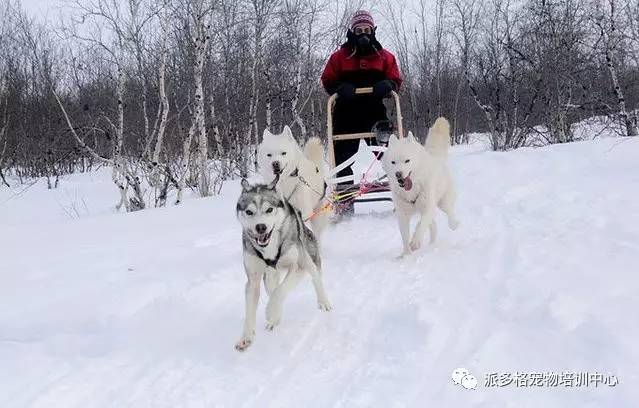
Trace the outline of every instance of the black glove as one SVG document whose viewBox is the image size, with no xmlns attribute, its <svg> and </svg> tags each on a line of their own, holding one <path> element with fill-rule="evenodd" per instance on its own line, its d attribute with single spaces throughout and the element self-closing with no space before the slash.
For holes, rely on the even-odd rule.
<svg viewBox="0 0 639 408">
<path fill-rule="evenodd" d="M 394 89 L 395 85 L 393 81 L 389 80 L 383 80 L 374 84 L 373 89 L 373 96 L 377 98 L 384 98 Z"/>
<path fill-rule="evenodd" d="M 336 92 L 339 96 L 341 98 L 348 100 L 353 99 L 355 96 L 355 88 L 352 84 L 347 82 L 343 82 L 337 87 Z"/>
</svg>

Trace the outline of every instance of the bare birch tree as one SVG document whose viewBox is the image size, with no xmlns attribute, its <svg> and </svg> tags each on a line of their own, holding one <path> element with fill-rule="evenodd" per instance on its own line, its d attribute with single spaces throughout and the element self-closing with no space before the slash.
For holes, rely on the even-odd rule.
<svg viewBox="0 0 639 408">
<path fill-rule="evenodd" d="M 245 160 L 242 165 L 243 173 L 248 167 L 248 163 L 256 157 L 259 140 L 257 115 L 260 101 L 259 72 L 261 67 L 262 61 L 264 34 L 278 0 L 250 0 L 249 12 L 252 29 L 252 63 L 250 73 L 250 86 L 248 122 L 246 128 L 246 134 L 243 145 L 253 146 L 251 149 L 245 152 Z"/>
<path fill-rule="evenodd" d="M 396 57 L 401 68 L 404 81 L 404 86 L 408 91 L 408 114 L 403 114 L 406 119 L 405 127 L 413 129 L 419 134 L 422 134 L 426 127 L 426 123 L 423 123 L 422 115 L 418 106 L 416 93 L 417 84 L 414 76 L 412 56 L 414 52 L 415 45 L 419 36 L 417 27 L 412 31 L 407 22 L 410 18 L 407 8 L 402 4 L 389 2 L 385 11 L 386 19 L 388 25 L 387 30 L 391 33 L 392 45 L 396 52 Z M 424 27 L 420 23 L 419 27 Z"/>
<path fill-rule="evenodd" d="M 468 123 L 469 117 L 468 104 L 464 103 L 465 110 L 464 115 L 465 123 L 463 132 L 459 132 L 459 102 L 462 97 L 462 90 L 467 89 L 470 84 L 470 75 L 471 53 L 474 48 L 478 33 L 478 29 L 482 11 L 482 3 L 477 0 L 452 0 L 451 4 L 453 27 L 452 34 L 455 40 L 459 55 L 458 56 L 462 74 L 456 90 L 453 114 L 453 129 L 452 134 L 456 138 L 455 142 L 461 144 L 462 140 L 457 137 L 461 134 L 465 135 L 463 141 L 467 143 Z M 471 91 L 475 97 L 477 92 L 473 90 L 468 90 L 469 94 Z"/>
<path fill-rule="evenodd" d="M 211 178 L 209 166 L 208 147 L 208 136 L 205 121 L 205 104 L 204 71 L 211 38 L 211 28 L 214 10 L 217 4 L 216 0 L 184 0 L 175 12 L 183 15 L 183 28 L 189 37 L 192 56 L 193 98 L 190 108 L 191 114 L 191 123 L 188 134 L 183 143 L 182 172 L 179 182 L 177 204 L 182 201 L 187 176 L 191 172 L 197 175 L 197 185 L 200 196 L 205 197 L 211 195 Z M 194 160 L 190 160 L 193 140 L 197 140 L 197 153 Z"/>
<path fill-rule="evenodd" d="M 595 3 L 595 9 L 594 21 L 600 32 L 601 45 L 606 64 L 610 77 L 618 108 L 618 114 L 627 136 L 637 136 L 639 132 L 636 118 L 627 111 L 625 93 L 620 80 L 618 65 L 615 60 L 618 50 L 622 43 L 622 37 L 618 31 L 618 25 L 620 21 L 620 15 L 621 11 L 617 0 L 605 0 L 607 1 Z"/>
<path fill-rule="evenodd" d="M 7 136 L 7 131 L 9 123 L 8 110 L 8 96 L 6 93 L 6 77 L 0 68 L 0 182 L 10 188 L 10 186 L 6 179 L 3 171 L 5 155 L 8 143 Z"/>
<path fill-rule="evenodd" d="M 9 123 L 8 106 L 7 65 L 6 62 L 8 58 L 6 54 L 9 45 L 5 39 L 8 33 L 12 29 L 9 26 L 10 17 L 9 12 L 9 4 L 5 4 L 0 10 L 0 182 L 10 188 L 10 186 L 5 177 L 3 169 L 5 156 L 8 143 L 7 136 L 7 131 Z"/>
<path fill-rule="evenodd" d="M 115 208 L 119 209 L 123 207 L 128 211 L 133 211 L 144 209 L 146 205 L 139 166 L 124 150 L 126 85 L 128 65 L 127 52 L 131 47 L 139 48 L 135 43 L 139 38 L 130 34 L 142 29 L 136 13 L 136 3 L 129 3 L 129 7 L 123 7 L 118 0 L 99 0 L 81 1 L 77 0 L 73 3 L 75 12 L 72 16 L 70 22 L 63 28 L 63 32 L 71 39 L 99 49 L 114 68 L 115 74 L 116 115 L 114 120 L 105 115 L 103 119 L 116 135 L 113 144 L 113 156 L 111 160 L 113 166 L 112 179 L 120 191 L 120 201 Z M 132 196 L 127 196 L 130 188 Z M 78 141 L 77 133 L 72 132 Z M 68 120 L 70 128 L 73 125 Z M 63 104 L 59 101 L 61 109 Z M 85 143 L 84 148 L 89 149 Z"/>
</svg>

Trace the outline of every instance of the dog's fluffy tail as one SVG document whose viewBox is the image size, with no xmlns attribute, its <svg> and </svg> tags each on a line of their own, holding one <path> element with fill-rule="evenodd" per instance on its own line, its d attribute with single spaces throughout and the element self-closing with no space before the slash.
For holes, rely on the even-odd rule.
<svg viewBox="0 0 639 408">
<path fill-rule="evenodd" d="M 446 156 L 451 143 L 450 134 L 450 126 L 448 120 L 443 117 L 438 117 L 430 129 L 425 144 L 426 149 L 433 154 L 437 156 Z"/>
<path fill-rule="evenodd" d="M 324 150 L 323 145 L 320 139 L 316 137 L 311 137 L 306 143 L 304 147 L 304 156 L 312 162 L 319 168 L 321 173 L 324 174 Z"/>
</svg>

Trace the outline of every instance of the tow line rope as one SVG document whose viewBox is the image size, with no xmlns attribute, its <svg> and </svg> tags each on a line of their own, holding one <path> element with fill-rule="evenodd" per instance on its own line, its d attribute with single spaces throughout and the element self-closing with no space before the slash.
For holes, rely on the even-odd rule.
<svg viewBox="0 0 639 408">
<path fill-rule="evenodd" d="M 367 183 L 367 178 L 374 164 L 379 158 L 382 152 L 380 150 L 373 159 L 365 173 L 362 174 L 358 188 L 351 187 L 339 193 L 333 192 L 330 197 L 326 197 L 325 202 L 321 207 L 311 213 L 304 221 L 310 220 L 322 213 L 337 209 L 341 210 L 349 206 L 351 202 L 367 193 L 382 191 L 387 191 L 386 187 L 379 184 L 386 175 Z"/>
</svg>

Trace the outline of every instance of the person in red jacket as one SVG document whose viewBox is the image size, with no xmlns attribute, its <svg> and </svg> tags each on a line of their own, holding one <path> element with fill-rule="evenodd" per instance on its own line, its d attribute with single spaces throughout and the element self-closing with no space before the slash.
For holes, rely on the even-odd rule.
<svg viewBox="0 0 639 408">
<path fill-rule="evenodd" d="M 347 32 L 347 41 L 331 55 L 321 76 L 321 81 L 328 94 L 338 94 L 334 109 L 333 120 L 333 134 L 370 132 L 377 122 L 389 120 L 382 100 L 393 90 L 397 91 L 403 81 L 394 55 L 382 47 L 376 38 L 376 27 L 372 16 L 368 11 L 358 10 L 351 18 L 350 28 Z M 335 159 L 338 166 L 358 151 L 359 140 L 335 141 Z M 372 87 L 374 93 L 366 95 L 355 95 L 355 88 Z M 351 175 L 352 171 L 349 167 L 337 174 L 339 176 Z M 370 144 L 375 140 L 366 140 Z"/>
</svg>

